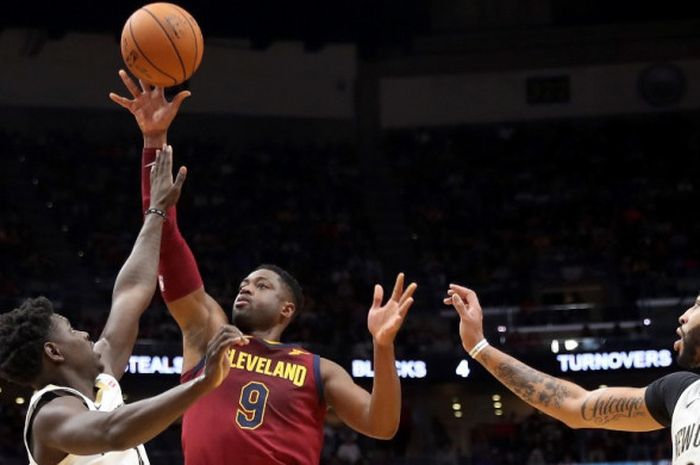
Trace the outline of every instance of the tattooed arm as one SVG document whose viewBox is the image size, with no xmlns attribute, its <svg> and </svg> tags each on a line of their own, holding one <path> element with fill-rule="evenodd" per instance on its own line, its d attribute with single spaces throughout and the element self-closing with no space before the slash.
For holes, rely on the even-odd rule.
<svg viewBox="0 0 700 465">
<path fill-rule="evenodd" d="M 563 422 L 573 428 L 599 428 L 626 431 L 649 431 L 664 428 L 651 415 L 646 406 L 644 398 L 645 388 L 627 388 L 623 387 L 605 388 L 589 391 L 571 382 L 542 373 L 491 346 L 487 346 L 476 356 L 476 360 L 504 385 L 523 400 L 535 408 Z"/>
<path fill-rule="evenodd" d="M 573 428 L 597 428 L 627 431 L 649 431 L 664 428 L 651 415 L 645 403 L 645 388 L 605 388 L 589 391 L 571 382 L 542 373 L 493 347 L 487 345 L 474 358 L 511 391 L 533 407 L 563 422 Z M 476 295 L 472 290 L 456 285 L 450 285 L 445 303 L 454 306 L 460 317 L 460 335 L 464 348 L 468 353 L 483 337 L 481 308 Z"/>
</svg>

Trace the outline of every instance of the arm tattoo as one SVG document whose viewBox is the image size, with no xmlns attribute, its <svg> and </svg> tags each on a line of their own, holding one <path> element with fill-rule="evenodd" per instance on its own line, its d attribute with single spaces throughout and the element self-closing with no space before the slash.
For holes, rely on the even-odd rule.
<svg viewBox="0 0 700 465">
<path fill-rule="evenodd" d="M 570 395 L 570 391 L 562 381 L 535 370 L 523 364 L 517 362 L 515 363 L 502 363 L 496 366 L 494 372 L 496 377 L 522 399 L 534 406 L 541 407 L 561 407 L 563 400 Z M 486 358 L 483 362 L 487 362 Z"/>
<path fill-rule="evenodd" d="M 644 400 L 642 396 L 637 397 L 617 395 L 601 395 L 591 395 L 584 401 L 581 407 L 581 415 L 584 420 L 593 422 L 599 425 L 603 425 L 622 418 L 630 418 L 644 416 L 643 408 L 644 404 Z"/>
</svg>

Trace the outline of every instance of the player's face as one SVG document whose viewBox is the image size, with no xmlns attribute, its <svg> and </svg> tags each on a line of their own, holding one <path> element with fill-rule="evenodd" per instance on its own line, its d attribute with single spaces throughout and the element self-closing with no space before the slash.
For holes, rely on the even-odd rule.
<svg viewBox="0 0 700 465">
<path fill-rule="evenodd" d="M 266 330 L 276 325 L 280 320 L 280 313 L 286 303 L 284 288 L 280 278 L 276 273 L 270 270 L 261 269 L 253 272 L 242 281 L 239 287 L 239 292 L 234 302 L 232 313 L 232 323 L 245 333 L 250 333 L 256 330 Z"/>
<path fill-rule="evenodd" d="M 680 324 L 676 331 L 679 338 L 674 344 L 674 349 L 677 353 L 677 361 L 680 366 L 687 368 L 695 368 L 700 366 L 700 297 L 699 295 L 693 306 L 688 309 L 679 319 Z"/>
<path fill-rule="evenodd" d="M 104 366 L 100 358 L 100 355 L 94 351 L 94 343 L 91 341 L 87 332 L 73 329 L 68 319 L 55 313 L 52 318 L 52 327 L 50 337 L 50 341 L 56 344 L 64 358 L 64 362 L 70 366 L 74 367 L 79 371 L 84 371 L 87 376 L 94 378 L 104 370 Z"/>
</svg>

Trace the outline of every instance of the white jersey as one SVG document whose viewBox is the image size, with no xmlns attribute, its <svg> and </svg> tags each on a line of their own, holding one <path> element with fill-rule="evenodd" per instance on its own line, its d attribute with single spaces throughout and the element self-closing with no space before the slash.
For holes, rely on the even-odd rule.
<svg viewBox="0 0 700 465">
<path fill-rule="evenodd" d="M 686 388 L 678 399 L 672 418 L 672 426 L 673 450 L 674 464 L 678 463 L 685 465 L 691 463 L 700 463 L 700 379 Z"/>
<path fill-rule="evenodd" d="M 49 385 L 34 393 L 29 404 L 25 421 L 24 436 L 25 447 L 29 458 L 29 465 L 37 465 L 29 446 L 28 436 L 30 425 L 33 415 L 43 396 L 51 392 L 62 393 L 69 393 L 80 398 L 89 410 L 106 412 L 114 410 L 123 405 L 122 391 L 118 381 L 110 375 L 102 373 L 96 379 L 95 385 L 98 389 L 95 402 L 91 400 L 75 389 L 59 386 Z M 150 465 L 143 444 L 138 447 L 123 451 L 117 451 L 87 456 L 69 454 L 56 465 Z"/>
<path fill-rule="evenodd" d="M 694 373 L 686 372 L 678 372 L 663 377 L 655 381 L 648 386 L 645 396 L 646 405 L 653 417 L 662 425 L 671 425 L 673 454 L 672 461 L 673 465 L 679 465 L 700 464 L 700 376 Z"/>
</svg>

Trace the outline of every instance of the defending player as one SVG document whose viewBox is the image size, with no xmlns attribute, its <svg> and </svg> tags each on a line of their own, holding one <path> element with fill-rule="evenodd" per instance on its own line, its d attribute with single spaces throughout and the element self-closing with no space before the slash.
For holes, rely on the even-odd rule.
<svg viewBox="0 0 700 465">
<path fill-rule="evenodd" d="M 131 253 L 116 279 L 110 314 L 100 339 L 93 345 L 87 333 L 73 329 L 66 318 L 54 312 L 51 302 L 43 297 L 28 299 L 19 308 L 0 315 L 0 376 L 17 383 L 30 386 L 37 390 L 29 403 L 24 434 L 24 438 L 30 464 L 49 465 L 95 465 L 100 464 L 143 465 L 149 462 L 142 444 L 154 437 L 180 416 L 187 406 L 220 384 L 230 370 L 225 352 L 235 344 L 246 344 L 239 331 L 231 326 L 224 327 L 212 341 L 207 352 L 208 362 L 203 375 L 154 397 L 124 406 L 119 383 L 136 339 L 139 318 L 151 300 L 155 288 L 158 259 L 164 211 L 177 201 L 184 178 L 183 168 L 174 184 L 172 178 L 172 156 L 169 148 L 158 156 L 152 170 L 151 202 L 142 228 Z"/>
<path fill-rule="evenodd" d="M 636 432 L 657 430 L 668 426 L 672 427 L 673 465 L 700 463 L 700 401 L 700 375 L 686 371 L 669 374 L 642 388 L 624 387 L 609 387 L 588 391 L 573 383 L 542 373 L 489 345 L 483 337 L 482 311 L 475 291 L 451 283 L 444 302 L 455 307 L 460 317 L 459 333 L 464 349 L 504 385 L 530 405 L 574 428 L 596 428 Z M 678 339 L 673 345 L 678 354 L 678 364 L 686 368 L 697 368 L 700 364 L 700 296 L 693 305 L 679 317 Z"/>
</svg>

